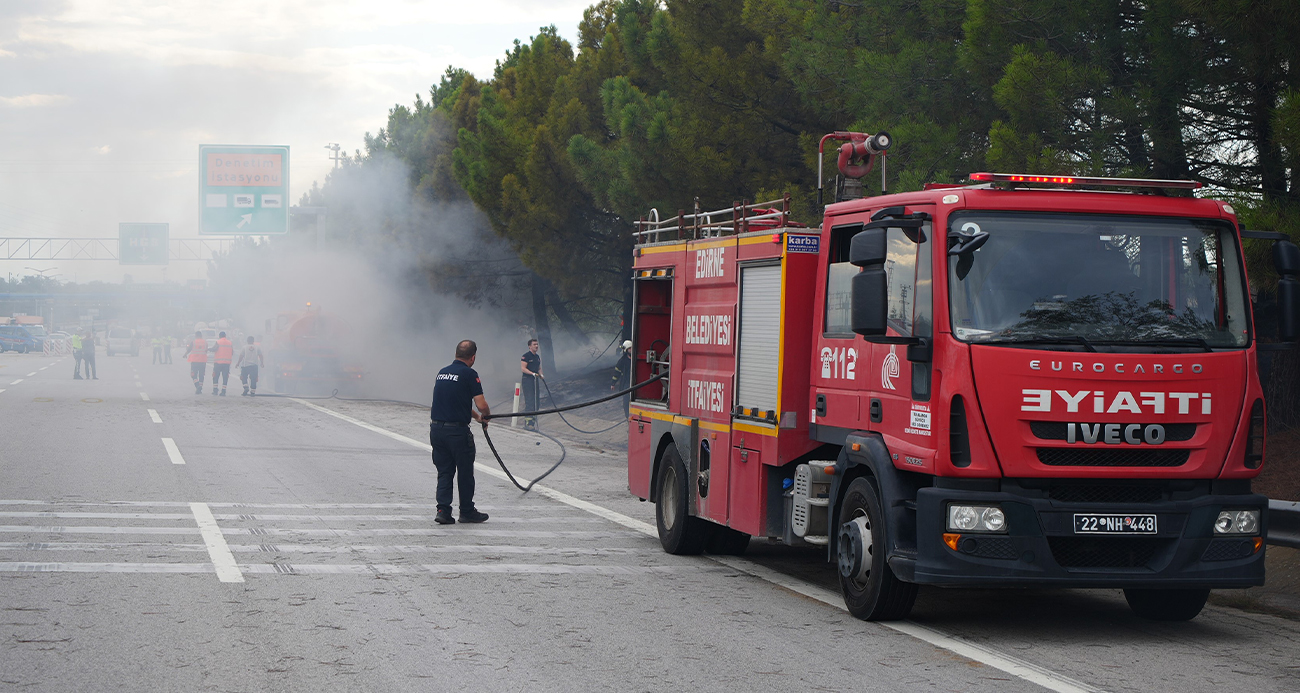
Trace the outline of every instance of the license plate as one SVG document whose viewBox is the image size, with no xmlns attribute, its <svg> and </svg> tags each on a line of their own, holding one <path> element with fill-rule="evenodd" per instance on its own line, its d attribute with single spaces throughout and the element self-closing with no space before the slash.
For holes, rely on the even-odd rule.
<svg viewBox="0 0 1300 693">
<path fill-rule="evenodd" d="M 1129 515 L 1121 514 L 1074 514 L 1075 534 L 1155 534 L 1157 530 L 1157 524 L 1156 515 L 1152 514 Z"/>
</svg>

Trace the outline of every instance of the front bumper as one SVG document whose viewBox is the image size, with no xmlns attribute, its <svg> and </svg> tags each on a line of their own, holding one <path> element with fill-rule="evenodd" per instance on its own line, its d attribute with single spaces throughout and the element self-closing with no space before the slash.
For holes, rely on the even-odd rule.
<svg viewBox="0 0 1300 693">
<path fill-rule="evenodd" d="M 1255 547 L 1254 537 L 1215 537 L 1212 525 L 1221 509 L 1259 509 L 1262 517 L 1260 537 L 1267 535 L 1267 498 L 1256 494 L 1208 494 L 1185 499 L 1164 498 L 1155 502 L 1129 503 L 1068 502 L 1016 492 L 926 488 L 919 490 L 916 504 L 918 541 L 914 557 L 902 552 L 890 557 L 890 565 L 902 579 L 922 584 L 949 586 L 1027 586 L 1149 588 L 1242 588 L 1264 584 L 1264 546 Z M 1008 535 L 963 534 L 955 551 L 944 543 L 947 505 L 952 502 L 1001 505 L 1007 516 Z M 1156 514 L 1156 535 L 1091 535 L 1074 533 L 1074 513 Z"/>
</svg>

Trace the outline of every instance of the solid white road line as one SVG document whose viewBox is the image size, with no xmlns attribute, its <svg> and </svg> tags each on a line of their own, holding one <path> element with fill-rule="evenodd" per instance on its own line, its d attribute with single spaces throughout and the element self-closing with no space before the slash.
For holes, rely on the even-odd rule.
<svg viewBox="0 0 1300 693">
<path fill-rule="evenodd" d="M 173 439 L 171 438 L 162 438 L 162 441 L 170 459 L 173 464 L 184 465 L 186 463 Z"/>
<path fill-rule="evenodd" d="M 1026 661 L 939 632 L 911 622 L 881 622 L 883 626 L 1059 693 L 1098 693 L 1100 689 L 1043 668 Z M 714 561 L 841 610 L 847 610 L 839 594 L 788 576 L 743 559 L 731 557 L 711 557 Z M 652 525 L 544 486 L 534 486 L 533 490 L 539 494 L 612 521 L 647 535 L 657 537 L 657 529 Z M 429 445 L 300 399 L 291 399 L 303 405 L 401 442 L 429 451 Z M 509 480 L 500 470 L 476 463 L 474 468 L 504 480 Z"/>
<path fill-rule="evenodd" d="M 162 421 L 157 411 L 153 409 L 146 409 L 151 419 L 154 423 L 161 424 Z"/>
<path fill-rule="evenodd" d="M 209 507 L 204 503 L 191 503 L 190 506 L 215 569 L 220 582 L 245 582 L 242 574 Z"/>
<path fill-rule="evenodd" d="M 139 392 L 140 396 L 143 401 L 148 401 L 150 400 L 149 396 L 145 393 L 143 392 Z"/>
</svg>

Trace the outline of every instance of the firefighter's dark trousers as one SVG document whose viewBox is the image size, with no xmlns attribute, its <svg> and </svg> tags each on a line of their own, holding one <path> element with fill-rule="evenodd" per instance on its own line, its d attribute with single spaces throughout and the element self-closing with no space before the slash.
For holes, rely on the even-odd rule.
<svg viewBox="0 0 1300 693">
<path fill-rule="evenodd" d="M 461 513 L 475 510 L 473 499 L 475 489 L 474 462 L 476 451 L 473 435 L 468 424 L 432 422 L 430 429 L 430 440 L 433 462 L 438 474 L 437 480 L 436 501 L 438 510 L 450 512 L 453 494 L 452 489 L 454 480 L 459 493 L 459 505 Z"/>
<path fill-rule="evenodd" d="M 217 387 L 220 379 L 220 388 L 225 389 L 228 385 L 231 363 L 214 363 L 212 383 L 214 388 Z"/>
</svg>

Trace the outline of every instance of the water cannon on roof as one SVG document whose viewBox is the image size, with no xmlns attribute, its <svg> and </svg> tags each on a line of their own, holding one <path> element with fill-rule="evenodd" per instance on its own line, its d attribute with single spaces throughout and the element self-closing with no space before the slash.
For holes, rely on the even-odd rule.
<svg viewBox="0 0 1300 693">
<path fill-rule="evenodd" d="M 819 204 L 822 204 L 823 178 L 823 158 L 827 141 L 841 141 L 837 162 L 838 172 L 846 179 L 861 179 L 870 172 L 877 158 L 881 161 L 881 194 L 885 194 L 887 189 L 885 156 L 892 143 L 892 137 L 884 131 L 873 134 L 844 131 L 836 131 L 823 136 L 819 142 L 818 159 L 818 186 Z"/>
</svg>

